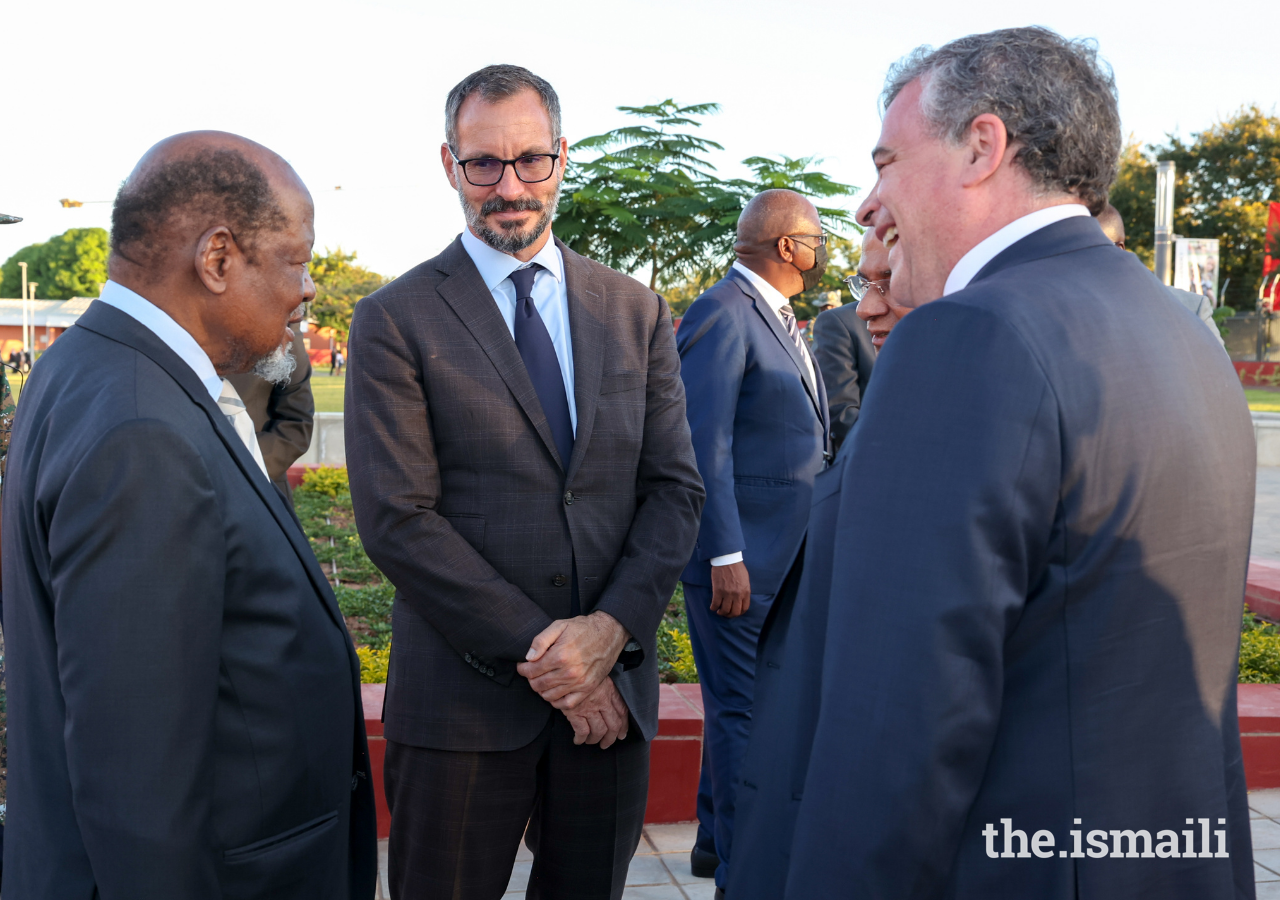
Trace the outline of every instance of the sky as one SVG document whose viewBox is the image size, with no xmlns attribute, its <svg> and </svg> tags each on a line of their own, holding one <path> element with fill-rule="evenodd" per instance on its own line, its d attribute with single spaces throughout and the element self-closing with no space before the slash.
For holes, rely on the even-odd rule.
<svg viewBox="0 0 1280 900">
<path fill-rule="evenodd" d="M 1280 4 L 1267 0 L 1219 4 L 1083 0 L 1055 5 L 1000 0 L 871 4 L 822 0 L 786 5 L 755 0 L 647 0 L 630 3 L 562 1 L 558 3 L 460 2 L 228 0 L 215 4 L 9 0 L 0 6 L 0 85 L 5 126 L 0 145 L 0 212 L 26 217 L 23 223 L 0 228 L 0 258 L 72 227 L 109 226 L 111 198 L 144 150 L 167 135 L 194 129 L 227 129 L 261 142 L 291 161 L 316 198 L 316 249 L 343 247 L 376 272 L 394 276 L 437 254 L 462 228 L 461 210 L 438 161 L 448 89 L 472 71 L 498 61 L 523 65 L 550 81 L 561 97 L 565 135 L 571 142 L 620 126 L 629 119 L 615 108 L 674 99 L 683 104 L 717 101 L 723 107 L 700 131 L 726 148 L 712 158 L 723 177 L 746 174 L 740 160 L 753 155 L 818 156 L 829 175 L 866 190 L 875 180 L 869 156 L 880 128 L 877 100 L 889 64 L 915 48 L 994 28 L 1040 24 L 1071 37 L 1093 38 L 1116 74 L 1124 132 L 1145 143 L 1161 142 L 1169 132 L 1187 137 L 1252 102 L 1275 114 L 1280 103 L 1280 81 L 1270 43 L 1280 30 Z M 84 201 L 82 208 L 61 209 L 61 197 Z M 856 209 L 857 195 L 836 204 Z"/>
</svg>

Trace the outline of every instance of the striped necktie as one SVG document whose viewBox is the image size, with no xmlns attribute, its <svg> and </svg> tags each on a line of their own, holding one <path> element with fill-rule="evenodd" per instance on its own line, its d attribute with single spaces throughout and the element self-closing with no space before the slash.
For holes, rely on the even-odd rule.
<svg viewBox="0 0 1280 900">
<path fill-rule="evenodd" d="M 235 388 L 227 379 L 223 379 L 221 394 L 217 402 L 219 408 L 265 475 L 269 476 L 257 439 L 253 421 Z"/>
<path fill-rule="evenodd" d="M 800 333 L 794 311 L 789 303 L 781 306 L 779 309 L 786 331 L 803 357 L 805 353 L 804 341 Z"/>
</svg>

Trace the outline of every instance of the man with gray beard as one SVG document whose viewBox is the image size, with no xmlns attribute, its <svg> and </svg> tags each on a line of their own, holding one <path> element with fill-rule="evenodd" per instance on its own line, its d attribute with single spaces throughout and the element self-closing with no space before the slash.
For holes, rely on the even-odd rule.
<svg viewBox="0 0 1280 900">
<path fill-rule="evenodd" d="M 28 382 L 16 420 L 4 490 L 4 632 L 8 643 L 10 771 L 4 889 L 13 897 L 180 897 L 192 900 L 368 900 L 376 877 L 376 833 L 356 655 L 332 591 L 296 519 L 269 480 L 249 416 L 227 376 L 252 370 L 269 381 L 289 376 L 289 318 L 316 292 L 307 269 L 314 234 L 312 198 L 292 168 L 268 148 L 229 133 L 197 132 L 169 137 L 148 151 L 122 186 L 114 206 L 108 281 L 99 299 L 46 354 Z"/>
<path fill-rule="evenodd" d="M 635 280 L 578 255 L 553 238 L 550 230 L 567 154 L 557 95 L 547 82 L 521 67 L 499 64 L 469 75 L 448 96 L 442 162 L 468 225 L 448 249 L 358 303 L 350 332 L 346 443 L 355 515 L 366 551 L 396 587 L 385 715 L 387 797 L 391 812 L 389 883 L 394 898 L 498 898 L 506 890 L 522 834 L 534 856 L 527 897 L 561 900 L 619 898 L 641 831 L 648 784 L 648 742 L 658 730 L 657 628 L 694 543 L 704 495 L 693 455 L 670 313 L 665 303 Z"/>
</svg>

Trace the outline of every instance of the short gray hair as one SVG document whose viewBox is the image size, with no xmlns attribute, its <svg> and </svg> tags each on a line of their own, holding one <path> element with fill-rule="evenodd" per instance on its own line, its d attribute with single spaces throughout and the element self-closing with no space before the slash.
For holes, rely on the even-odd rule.
<svg viewBox="0 0 1280 900">
<path fill-rule="evenodd" d="M 1014 158 L 1043 192 L 1074 194 L 1095 215 L 1102 210 L 1117 174 L 1122 141 L 1114 76 L 1109 66 L 1098 59 L 1096 46 L 1088 40 L 1069 40 L 1042 26 L 999 30 L 957 39 L 938 49 L 921 46 L 890 68 L 882 96 L 884 111 L 912 81 L 925 79 L 920 109 L 937 136 L 956 144 L 964 140 L 975 117 L 989 113 L 1002 119 L 1012 143 L 1020 145 Z"/>
<path fill-rule="evenodd" d="M 457 135 L 456 126 L 459 109 L 467 98 L 477 94 L 483 100 L 491 103 L 506 99 L 529 88 L 537 93 L 550 118 L 553 143 L 561 137 L 561 111 L 558 96 L 549 83 L 525 68 L 513 65 L 500 64 L 485 67 L 467 76 L 450 91 L 446 103 L 446 140 L 452 152 L 457 152 Z"/>
</svg>

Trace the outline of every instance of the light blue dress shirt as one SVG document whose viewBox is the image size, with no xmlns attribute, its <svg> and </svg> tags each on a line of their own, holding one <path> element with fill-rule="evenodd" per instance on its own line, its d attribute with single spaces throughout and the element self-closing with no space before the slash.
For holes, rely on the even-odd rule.
<svg viewBox="0 0 1280 900">
<path fill-rule="evenodd" d="M 223 390 L 223 380 L 217 373 L 210 359 L 193 337 L 165 312 L 135 292 L 113 281 L 107 281 L 98 300 L 116 308 L 133 318 L 149 330 L 188 364 L 209 392 L 216 404 Z"/>
<path fill-rule="evenodd" d="M 531 294 L 535 306 L 552 340 L 560 367 L 566 392 L 571 423 L 576 437 L 577 415 L 574 388 L 573 356 L 563 258 L 553 239 L 530 261 L 544 267 L 536 275 Z M 516 306 L 515 286 L 510 279 L 511 272 L 529 265 L 484 243 L 467 229 L 462 232 L 461 241 L 490 292 L 513 338 Z"/>
</svg>

